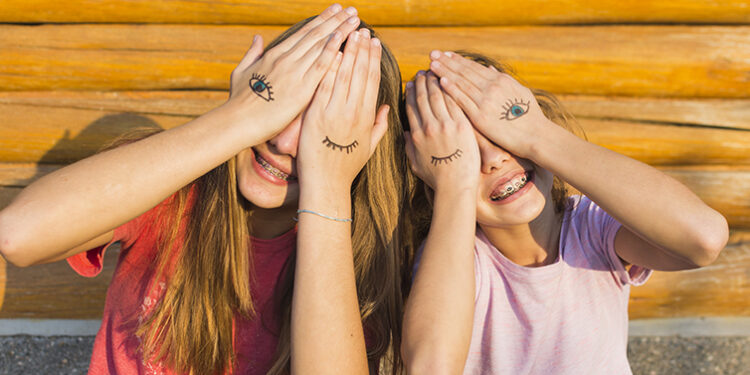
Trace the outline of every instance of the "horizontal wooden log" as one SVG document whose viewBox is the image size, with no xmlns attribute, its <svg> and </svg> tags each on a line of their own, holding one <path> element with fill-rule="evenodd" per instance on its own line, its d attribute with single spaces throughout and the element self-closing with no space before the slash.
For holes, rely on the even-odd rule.
<svg viewBox="0 0 750 375">
<path fill-rule="evenodd" d="M 520 76 L 530 85 L 560 94 L 691 97 L 723 97 L 746 98 L 750 89 L 750 26 L 719 27 L 657 26 L 592 26 L 586 27 L 386 28 L 379 28 L 382 40 L 393 50 L 400 63 L 403 77 L 411 77 L 419 69 L 427 68 L 431 49 L 457 50 L 464 49 L 479 51 L 514 65 Z M 0 26 L 0 86 L 6 90 L 40 90 L 63 89 L 90 90 L 137 90 L 201 88 L 226 90 L 230 72 L 249 46 L 252 34 L 259 33 L 269 40 L 284 27 L 254 26 L 115 25 L 83 25 L 11 26 Z"/>
<path fill-rule="evenodd" d="M 565 107 L 579 119 L 616 120 L 644 122 L 662 124 L 680 124 L 715 127 L 721 127 L 741 129 L 750 129 L 750 100 L 746 99 L 666 99 L 643 97 L 612 97 L 565 95 L 560 97 Z"/>
<path fill-rule="evenodd" d="M 619 121 L 593 120 L 582 118 L 579 123 L 589 141 L 652 165 L 735 164 L 750 164 L 750 131 L 703 128 L 699 127 L 662 125 L 646 123 Z"/>
<path fill-rule="evenodd" d="M 731 236 L 730 243 L 714 264 L 700 269 L 676 272 L 656 272 L 644 286 L 631 288 L 630 319 L 664 318 L 700 316 L 750 316 L 750 275 L 747 271 L 750 267 L 750 232 L 736 232 Z M 93 319 L 101 317 L 106 289 L 111 277 L 117 257 L 116 251 L 106 254 L 103 273 L 94 279 L 87 279 L 76 275 L 65 262 L 60 262 L 20 269 L 7 264 L 0 257 L 0 318 L 30 318 Z"/>
<path fill-rule="evenodd" d="M 44 92 L 0 92 L 0 162 L 28 162 L 52 164 L 65 164 L 94 153 L 104 144 L 131 128 L 142 126 L 169 128 L 180 125 L 226 101 L 227 93 L 217 91 L 98 92 Z M 576 96 L 563 98 L 576 115 L 582 114 L 580 124 L 591 141 L 653 165 L 738 164 L 750 164 L 750 131 L 684 126 L 662 125 L 652 121 L 640 122 L 631 102 L 623 98 L 615 98 L 613 104 L 603 97 L 592 98 Z M 702 108 L 708 113 L 714 113 L 718 121 L 731 127 L 744 111 L 743 102 L 750 105 L 750 101 L 731 101 L 737 104 L 728 111 L 721 100 L 692 100 L 680 101 L 654 98 L 634 100 L 643 102 L 645 107 L 667 107 L 676 108 L 686 103 Z M 612 106 L 611 117 L 627 119 L 624 121 L 613 121 L 598 119 L 592 113 L 600 113 Z M 671 119 L 677 119 L 681 115 L 675 114 Z M 721 126 L 710 123 L 706 126 Z"/>
<path fill-rule="evenodd" d="M 392 1 L 352 0 L 344 4 L 357 7 L 362 18 L 376 25 L 474 25 L 602 23 L 627 23 L 636 22 L 717 24 L 722 23 L 750 23 L 749 0 L 682 0 L 677 4 L 668 0 L 643 1 L 633 4 L 614 0 L 590 1 L 578 0 L 559 2 L 544 0 L 475 1 L 461 2 L 442 0 L 417 2 L 405 0 Z M 280 3 L 269 0 L 261 1 L 238 0 L 206 1 L 173 0 L 168 2 L 145 0 L 73 0 L 62 2 L 47 0 L 4 0 L 0 5 L 0 22 L 23 23 L 195 23 L 218 24 L 291 24 L 319 12 L 330 4 L 330 0 L 308 0 Z"/>
<path fill-rule="evenodd" d="M 662 318 L 705 316 L 750 316 L 750 264 L 750 232 L 735 232 L 730 238 L 730 244 L 724 249 L 715 263 L 700 269 L 676 272 L 655 272 L 647 283 L 640 287 L 632 287 L 629 310 L 631 319 Z"/>
<path fill-rule="evenodd" d="M 744 228 L 750 229 L 750 166 L 701 166 L 679 167 L 660 167 L 662 171 L 686 185 L 707 204 L 725 216 L 731 226 L 739 229 Z M 60 167 L 55 165 L 15 164 L 0 164 L 0 209 L 6 206 L 20 192 L 21 187 L 16 185 L 25 185 L 37 178 Z"/>
<path fill-rule="evenodd" d="M 740 129 L 750 129 L 750 99 L 683 99 L 644 97 L 616 97 L 569 95 L 558 96 L 567 109 L 579 119 L 614 120 L 660 124 L 680 124 L 710 127 L 720 127 Z M 15 104 L 40 107 L 53 107 L 98 110 L 110 112 L 127 112 L 148 115 L 187 115 L 198 116 L 220 105 L 227 99 L 228 93 L 223 91 L 130 91 L 110 92 L 88 91 L 26 91 L 14 92 L 0 91 L 0 104 Z"/>
<path fill-rule="evenodd" d="M 104 267 L 101 274 L 94 278 L 86 278 L 78 275 L 63 261 L 24 268 L 19 268 L 7 263 L 0 256 L 0 318 L 67 319 L 96 319 L 101 318 L 107 289 L 113 274 L 119 253 L 117 250 L 105 253 Z"/>
</svg>

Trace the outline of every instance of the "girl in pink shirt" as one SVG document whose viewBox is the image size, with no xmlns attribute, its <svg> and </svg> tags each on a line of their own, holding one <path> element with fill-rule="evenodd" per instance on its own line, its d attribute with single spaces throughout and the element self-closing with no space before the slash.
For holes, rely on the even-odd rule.
<svg viewBox="0 0 750 375">
<path fill-rule="evenodd" d="M 357 10 L 335 4 L 318 16 L 296 24 L 265 47 L 259 35 L 232 74 L 229 98 L 224 104 L 186 124 L 124 144 L 61 169 L 31 184 L 0 215 L 0 252 L 9 262 L 23 266 L 66 259 L 78 273 L 92 277 L 101 270 L 102 253 L 111 242 L 120 242 L 122 248 L 106 301 L 103 321 L 94 346 L 89 374 L 308 374 L 319 373 L 356 374 L 377 373 L 380 361 L 399 342 L 402 310 L 401 250 L 411 244 L 399 227 L 405 188 L 412 181 L 404 160 L 401 123 L 395 110 L 401 93 L 399 69 L 392 55 L 357 17 Z M 398 353 L 391 355 L 393 372 L 400 368 Z"/>
<path fill-rule="evenodd" d="M 411 374 L 630 374 L 626 356 L 628 285 L 644 283 L 651 270 L 682 270 L 711 264 L 725 244 L 729 233 L 726 220 L 677 181 L 646 165 L 580 139 L 567 130 L 573 120 L 552 95 L 524 87 L 499 64 L 477 54 L 467 58 L 455 53 L 432 51 L 430 73 L 421 72 L 406 88 L 406 109 L 411 131 L 407 137 L 407 153 L 413 169 L 431 189 L 431 223 L 419 260 L 405 314 L 402 353 Z M 564 181 L 585 195 L 566 198 Z"/>
</svg>

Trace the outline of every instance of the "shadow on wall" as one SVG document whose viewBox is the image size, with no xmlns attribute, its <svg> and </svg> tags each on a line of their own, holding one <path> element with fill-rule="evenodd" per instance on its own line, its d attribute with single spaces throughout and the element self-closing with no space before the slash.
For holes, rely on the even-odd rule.
<svg viewBox="0 0 750 375">
<path fill-rule="evenodd" d="M 65 262 L 56 262 L 22 269 L 8 264 L 0 256 L 0 318 L 83 319 L 101 318 L 106 290 L 116 263 L 117 253 L 106 254 L 102 274 L 94 278 L 83 278 L 74 273 Z M 136 129 L 163 129 L 150 118 L 135 113 L 119 113 L 104 116 L 93 122 L 72 138 L 67 130 L 62 138 L 39 159 L 35 173 L 30 177 L 17 182 L 17 186 L 25 186 L 39 178 L 55 170 L 57 165 L 69 164 L 94 154 L 120 136 Z"/>
</svg>

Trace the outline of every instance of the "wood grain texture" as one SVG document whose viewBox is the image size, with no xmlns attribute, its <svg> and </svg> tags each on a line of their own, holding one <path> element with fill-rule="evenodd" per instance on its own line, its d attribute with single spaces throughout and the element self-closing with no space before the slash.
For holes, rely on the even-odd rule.
<svg viewBox="0 0 750 375">
<path fill-rule="evenodd" d="M 613 120 L 620 120 L 661 124 L 690 125 L 713 127 L 723 127 L 750 130 L 750 99 L 671 99 L 644 97 L 615 97 L 564 95 L 559 98 L 568 110 L 580 119 Z"/>
<path fill-rule="evenodd" d="M 107 289 L 113 274 L 119 251 L 109 251 L 105 254 L 104 267 L 101 274 L 93 278 L 86 278 L 78 275 L 70 268 L 66 261 L 62 261 L 25 268 L 19 268 L 7 263 L 0 257 L 0 269 L 5 267 L 6 278 L 5 287 L 0 290 L 0 296 L 4 296 L 4 301 L 0 308 L 0 318 L 69 319 L 94 319 L 101 318 Z"/>
<path fill-rule="evenodd" d="M 655 26 L 592 26 L 584 27 L 390 28 L 379 28 L 382 40 L 392 49 L 400 63 L 403 77 L 411 77 L 417 70 L 426 68 L 429 61 L 428 54 L 432 49 L 471 49 L 503 60 L 514 66 L 522 78 L 531 85 L 559 94 L 747 98 L 750 88 L 750 26 L 721 27 Z M 13 26 L 0 26 L 0 86 L 6 90 L 45 90 L 62 89 L 91 90 L 226 89 L 230 72 L 247 49 L 254 33 L 260 33 L 267 41 L 284 27 L 253 26 L 121 25 L 73 25 Z"/>
<path fill-rule="evenodd" d="M 715 263 L 700 269 L 676 272 L 655 272 L 647 283 L 640 287 L 632 287 L 629 310 L 631 319 L 690 317 L 697 316 L 750 316 L 750 245 L 750 232 L 736 232 L 731 235 L 729 245 L 724 249 Z"/>
<path fill-rule="evenodd" d="M 501 2 L 489 0 L 464 2 L 442 0 L 430 1 L 399 0 L 395 1 L 351 0 L 344 5 L 357 7 L 362 18 L 375 25 L 474 25 L 602 23 L 691 23 L 706 24 L 750 22 L 750 2 L 746 0 L 682 0 L 678 3 L 668 0 L 653 0 L 631 3 L 614 0 L 603 0 L 594 2 L 579 0 L 559 1 L 537 0 L 510 0 Z M 0 22 L 27 23 L 193 23 L 220 24 L 291 24 L 319 12 L 330 4 L 330 0 L 302 0 L 280 4 L 272 0 L 258 1 L 238 0 L 204 1 L 175 0 L 165 1 L 139 0 L 71 0 L 64 2 L 49 0 L 4 0 L 0 5 Z"/>
<path fill-rule="evenodd" d="M 226 100 L 226 93 L 217 91 L 68 92 L 0 92 L 0 162 L 59 164 L 66 164 L 92 154 L 108 141 L 134 127 L 152 127 L 171 128 L 189 121 L 196 116 L 218 106 Z M 702 127 L 665 125 L 653 122 L 605 120 L 585 116 L 594 111 L 604 112 L 610 104 L 605 98 L 578 98 L 576 103 L 591 102 L 590 106 L 580 104 L 571 106 L 576 115 L 580 109 L 584 114 L 579 122 L 590 141 L 653 165 L 740 164 L 750 164 L 750 131 Z M 728 116 L 738 118 L 744 109 L 742 105 L 736 105 L 735 112 L 725 111 L 721 101 L 689 100 L 693 104 L 716 114 L 717 121 L 731 124 L 731 120 L 722 120 L 722 114 L 729 112 Z M 629 104 L 622 109 L 610 111 L 615 118 L 637 118 Z M 670 106 L 674 101 L 670 99 L 653 99 L 644 102 L 644 106 Z M 597 104 L 605 109 L 595 109 Z"/>
<path fill-rule="evenodd" d="M 632 288 L 629 311 L 631 319 L 663 318 L 701 316 L 750 316 L 750 272 L 750 232 L 733 232 L 729 244 L 714 264 L 700 269 L 676 272 L 656 272 L 644 286 Z M 107 285 L 111 279 L 117 255 L 114 251 L 105 255 L 104 269 L 101 275 L 91 279 L 84 278 L 76 275 L 64 261 L 21 269 L 7 264 L 5 289 L 0 289 L 0 301 L 4 298 L 4 304 L 0 305 L 0 318 L 24 318 L 95 319 L 101 317 Z M 5 262 L 0 258 L 0 286 L 3 282 L 2 273 Z"/>
<path fill-rule="evenodd" d="M 659 168 L 664 172 L 684 184 L 705 202 L 726 217 L 731 227 L 739 229 L 750 229 L 750 166 L 670 166 Z M 28 184 L 38 177 L 58 168 L 56 165 L 45 165 L 25 164 L 21 167 L 17 164 L 0 164 L 0 209 L 5 208 L 20 191 L 21 187 L 13 186 L 13 184 Z M 3 186 L 3 181 L 11 181 L 12 184 Z"/>
</svg>

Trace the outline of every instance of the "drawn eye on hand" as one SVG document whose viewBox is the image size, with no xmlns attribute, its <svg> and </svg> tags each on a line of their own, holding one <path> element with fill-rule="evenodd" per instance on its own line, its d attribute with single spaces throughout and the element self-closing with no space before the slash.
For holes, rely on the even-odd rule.
<svg viewBox="0 0 750 375">
<path fill-rule="evenodd" d="M 432 164 L 436 166 L 441 164 L 446 163 L 446 164 L 462 156 L 462 152 L 460 149 L 456 149 L 456 151 L 451 154 L 447 156 L 441 157 L 432 156 L 431 163 Z"/>
<path fill-rule="evenodd" d="M 266 101 L 273 101 L 273 96 L 272 86 L 270 86 L 266 80 L 266 76 L 254 73 L 249 81 L 249 85 L 253 92 L 260 97 Z"/>
<path fill-rule="evenodd" d="M 509 121 L 514 120 L 522 116 L 528 112 L 529 106 L 529 102 L 525 102 L 521 99 L 509 99 L 503 106 L 504 111 L 500 119 L 508 120 Z"/>
<path fill-rule="evenodd" d="M 330 148 L 334 150 L 344 151 L 348 154 L 354 150 L 358 145 L 358 141 L 354 140 L 351 144 L 347 145 L 340 145 L 330 140 L 328 136 L 326 136 L 322 143 L 326 145 L 326 147 Z"/>
</svg>

